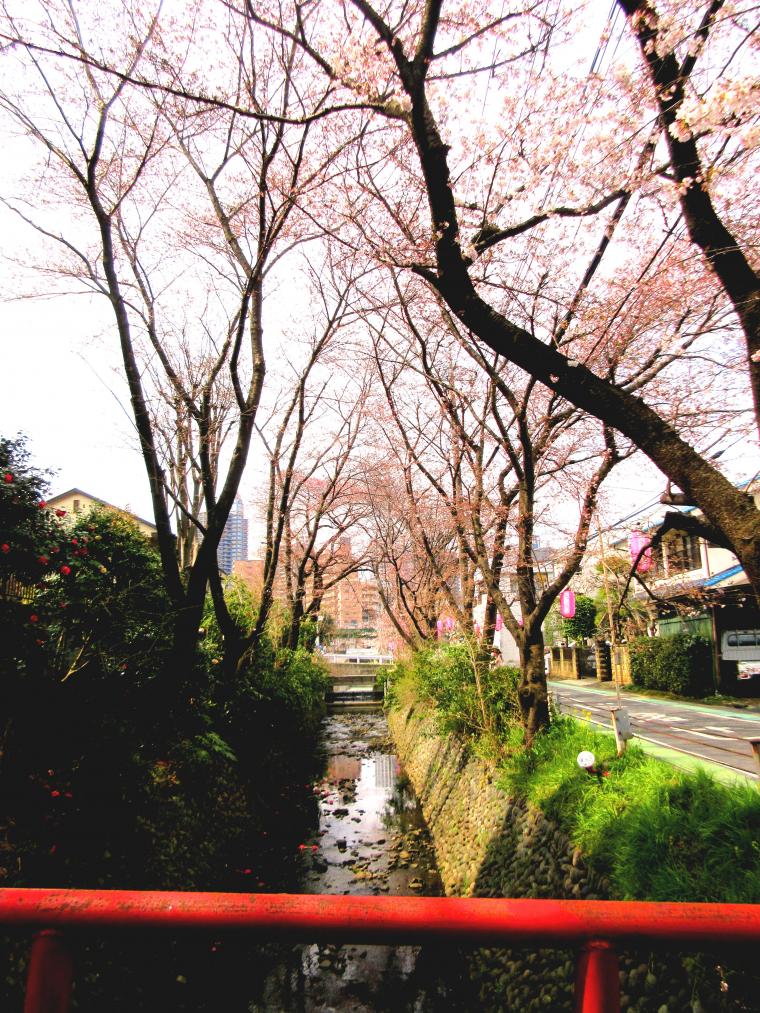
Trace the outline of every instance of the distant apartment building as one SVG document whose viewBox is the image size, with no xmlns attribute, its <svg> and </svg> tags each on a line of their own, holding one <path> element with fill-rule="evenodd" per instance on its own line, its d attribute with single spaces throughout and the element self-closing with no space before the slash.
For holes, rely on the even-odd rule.
<svg viewBox="0 0 760 1013">
<path fill-rule="evenodd" d="M 257 597 L 261 592 L 263 585 L 264 559 L 258 558 L 256 559 L 250 559 L 234 560 L 232 570 L 234 575 L 240 577 L 252 593 Z"/>
<path fill-rule="evenodd" d="M 355 573 L 343 578 L 325 591 L 322 599 L 321 612 L 332 616 L 338 629 L 376 628 L 380 611 L 379 595 L 374 580 L 366 580 Z"/>
<path fill-rule="evenodd" d="M 248 556 L 248 521 L 244 516 L 242 499 L 237 495 L 229 516 L 217 550 L 217 557 L 219 569 L 225 573 L 229 574 L 233 572 L 233 564 L 239 560 L 246 560 Z"/>
<path fill-rule="evenodd" d="M 324 586 L 328 585 L 322 595 L 319 611 L 322 616 L 332 616 L 336 630 L 377 630 L 382 611 L 376 581 L 365 572 L 354 572 L 335 580 L 341 571 L 349 567 L 353 560 L 350 539 L 341 539 L 335 549 L 334 556 L 321 575 Z M 239 559 L 234 562 L 232 572 L 243 580 L 256 598 L 262 591 L 264 563 L 263 558 Z M 274 582 L 273 593 L 274 599 L 286 603 L 288 598 L 286 574 L 283 559 L 281 555 Z M 314 594 L 313 580 L 309 577 L 306 588 L 306 606 L 311 602 Z"/>
</svg>

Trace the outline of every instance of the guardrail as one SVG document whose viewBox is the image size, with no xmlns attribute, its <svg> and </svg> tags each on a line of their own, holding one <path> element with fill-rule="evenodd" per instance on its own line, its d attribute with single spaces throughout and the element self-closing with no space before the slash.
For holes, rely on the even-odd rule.
<svg viewBox="0 0 760 1013">
<path fill-rule="evenodd" d="M 576 981 L 576 1010 L 580 1013 L 616 1013 L 619 1009 L 618 946 L 641 945 L 670 949 L 735 946 L 760 942 L 760 905 L 504 899 L 425 898 L 401 896 L 349 896 L 278 894 L 250 894 L 0 888 L 0 926 L 35 929 L 30 958 L 24 1013 L 68 1013 L 75 971 L 68 937 L 89 929 L 160 929 L 176 933 L 193 930 L 244 931 L 270 940 L 275 938 L 306 941 L 359 942 L 398 945 L 445 941 L 487 946 L 577 946 Z"/>
</svg>

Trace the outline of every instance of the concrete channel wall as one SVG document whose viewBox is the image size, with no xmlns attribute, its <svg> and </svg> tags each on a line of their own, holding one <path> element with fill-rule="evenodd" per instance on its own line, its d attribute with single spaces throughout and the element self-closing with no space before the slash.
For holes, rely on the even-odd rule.
<svg viewBox="0 0 760 1013">
<path fill-rule="evenodd" d="M 608 899 L 613 895 L 606 880 L 585 867 L 582 855 L 558 828 L 523 800 L 511 799 L 496 785 L 496 768 L 474 756 L 456 736 L 439 736 L 433 717 L 419 706 L 405 705 L 388 711 L 388 724 L 399 757 L 415 789 L 434 842 L 437 862 L 448 896 Z M 537 951 L 484 949 L 461 956 L 467 975 L 477 983 L 484 1010 L 573 1010 L 574 955 L 571 951 Z M 678 956 L 653 959 L 648 952 L 621 956 L 621 1009 L 642 1013 L 671 1013 L 703 1009 L 693 1003 L 696 994 Z"/>
</svg>

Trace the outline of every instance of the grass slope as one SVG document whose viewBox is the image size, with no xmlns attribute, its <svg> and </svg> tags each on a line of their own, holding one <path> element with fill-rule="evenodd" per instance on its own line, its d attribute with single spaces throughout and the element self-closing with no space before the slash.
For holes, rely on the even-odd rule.
<svg viewBox="0 0 760 1013">
<path fill-rule="evenodd" d="M 751 785 L 722 786 L 706 773 L 684 774 L 649 756 L 634 744 L 618 759 L 613 736 L 592 730 L 567 717 L 559 717 L 528 753 L 518 747 L 519 731 L 505 745 L 500 783 L 508 793 L 525 797 L 561 826 L 589 863 L 608 875 L 617 894 L 624 899 L 760 903 L 760 793 Z M 596 777 L 580 770 L 575 759 L 581 750 L 592 750 L 604 775 Z"/>
</svg>

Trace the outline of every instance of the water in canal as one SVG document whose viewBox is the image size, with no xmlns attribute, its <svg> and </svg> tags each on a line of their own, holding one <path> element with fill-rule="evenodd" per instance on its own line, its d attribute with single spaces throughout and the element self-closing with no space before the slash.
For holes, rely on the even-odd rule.
<svg viewBox="0 0 760 1013">
<path fill-rule="evenodd" d="M 300 864 L 298 889 L 302 892 L 361 895 L 439 895 L 443 892 L 419 806 L 392 749 L 381 710 L 352 710 L 335 711 L 325 719 L 323 740 L 324 774 L 313 786 L 319 809 L 318 825 L 299 847 Z M 355 1013 L 382 1011 L 426 1013 L 460 1008 L 456 969 L 445 948 L 313 944 L 278 949 L 249 1010 L 253 1013 L 273 1013 L 277 1011 Z"/>
</svg>

